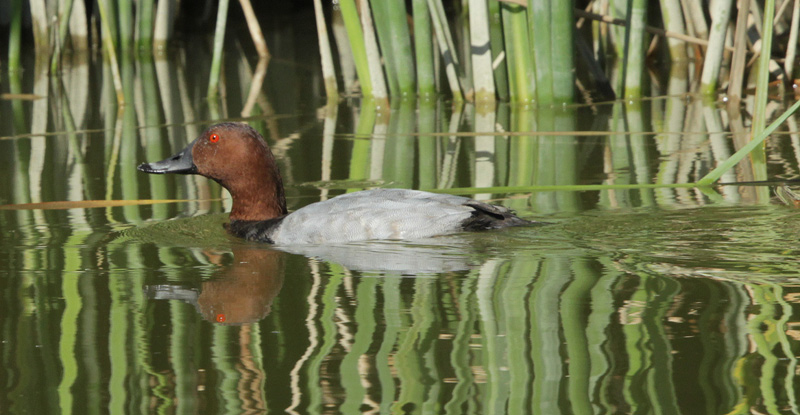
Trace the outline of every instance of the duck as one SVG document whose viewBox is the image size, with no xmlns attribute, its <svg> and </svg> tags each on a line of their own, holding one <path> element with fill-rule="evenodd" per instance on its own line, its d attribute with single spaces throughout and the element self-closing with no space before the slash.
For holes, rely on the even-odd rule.
<svg viewBox="0 0 800 415">
<path fill-rule="evenodd" d="M 324 201 L 313 203 L 289 213 L 286 206 L 286 197 L 281 175 L 274 156 L 261 134 L 245 123 L 223 122 L 209 127 L 181 151 L 164 160 L 141 164 L 136 168 L 142 172 L 153 174 L 196 174 L 214 180 L 230 192 L 233 202 L 226 228 L 232 235 L 246 240 L 281 245 L 333 244 L 372 240 L 412 240 L 469 231 L 480 231 L 536 224 L 540 223 L 521 218 L 508 208 L 460 196 L 397 188 L 379 188 L 343 194 Z"/>
</svg>

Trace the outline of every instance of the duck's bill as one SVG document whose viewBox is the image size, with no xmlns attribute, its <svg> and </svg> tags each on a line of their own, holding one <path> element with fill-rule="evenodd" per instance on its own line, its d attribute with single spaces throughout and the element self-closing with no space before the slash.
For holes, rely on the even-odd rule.
<svg viewBox="0 0 800 415">
<path fill-rule="evenodd" d="M 192 155 L 192 148 L 194 143 L 192 143 L 180 152 L 164 160 L 150 163 L 143 163 L 137 167 L 138 170 L 143 172 L 157 174 L 165 174 L 169 173 L 180 174 L 192 174 L 197 173 L 197 168 L 193 162 Z"/>
</svg>

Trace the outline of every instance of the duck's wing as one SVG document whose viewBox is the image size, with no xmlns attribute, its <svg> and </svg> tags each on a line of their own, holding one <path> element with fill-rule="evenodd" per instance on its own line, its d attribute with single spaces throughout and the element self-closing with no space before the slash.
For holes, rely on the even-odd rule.
<svg viewBox="0 0 800 415">
<path fill-rule="evenodd" d="M 334 243 L 375 239 L 417 239 L 469 230 L 491 229 L 529 223 L 517 217 L 507 208 L 486 204 L 462 197 L 402 189 L 377 189 L 344 195 L 322 202 L 311 204 L 285 217 L 270 236 L 270 240 L 280 244 L 311 244 Z"/>
</svg>

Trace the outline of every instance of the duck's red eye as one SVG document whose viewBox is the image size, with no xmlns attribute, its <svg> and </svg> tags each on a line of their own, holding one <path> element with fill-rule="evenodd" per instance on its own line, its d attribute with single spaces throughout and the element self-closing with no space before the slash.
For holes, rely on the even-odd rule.
<svg viewBox="0 0 800 415">
<path fill-rule="evenodd" d="M 211 134 L 209 138 L 209 142 L 210 140 L 213 144 L 214 143 L 218 142 L 220 138 L 218 134 Z"/>
</svg>

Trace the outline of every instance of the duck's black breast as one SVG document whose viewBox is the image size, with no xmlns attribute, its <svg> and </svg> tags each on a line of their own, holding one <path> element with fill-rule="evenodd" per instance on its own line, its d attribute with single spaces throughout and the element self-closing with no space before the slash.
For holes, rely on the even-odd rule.
<svg viewBox="0 0 800 415">
<path fill-rule="evenodd" d="M 224 226 L 233 235 L 246 240 L 274 244 L 272 236 L 275 230 L 282 222 L 287 215 L 262 221 L 255 221 L 233 220 Z"/>
</svg>

